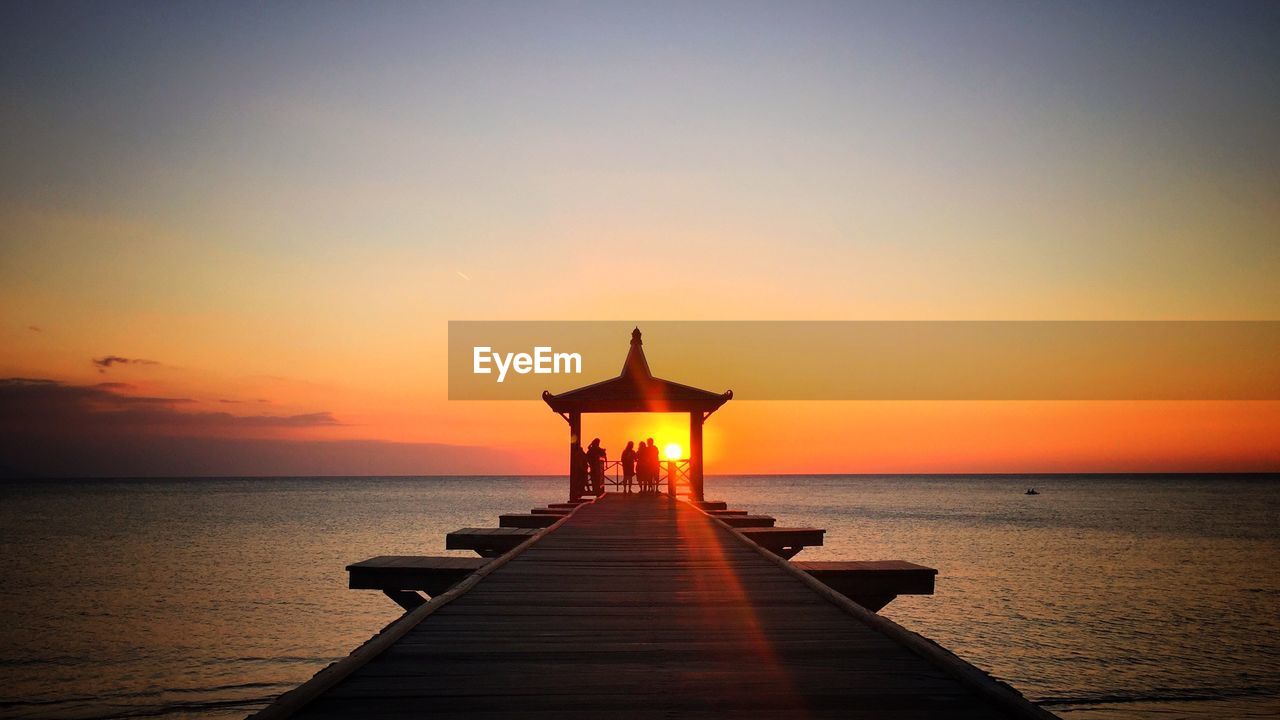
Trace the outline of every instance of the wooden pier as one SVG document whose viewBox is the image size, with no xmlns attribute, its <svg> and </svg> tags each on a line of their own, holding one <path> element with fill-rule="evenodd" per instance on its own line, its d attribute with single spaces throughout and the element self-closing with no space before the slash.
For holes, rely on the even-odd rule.
<svg viewBox="0 0 1280 720">
<path fill-rule="evenodd" d="M 702 424 L 731 397 L 652 376 L 637 327 L 619 376 L 542 399 L 569 425 L 568 501 L 498 517 L 498 528 L 463 528 L 446 535 L 446 549 L 473 551 L 481 557 L 381 556 L 347 566 L 351 589 L 379 589 L 407 611 L 378 635 L 256 715 L 261 720 L 285 718 L 592 718 L 777 717 L 800 718 L 1053 718 L 1051 714 L 939 646 L 875 614 L 900 594 L 933 594 L 936 570 L 904 561 L 789 562 L 807 547 L 823 545 L 825 533 L 821 528 L 779 526 L 774 516 L 752 513 L 703 496 Z M 600 412 L 688 412 L 690 457 L 666 463 L 665 483 L 651 465 L 647 484 L 624 473 L 609 483 L 602 452 L 591 469 L 581 450 L 581 415 Z M 629 494 L 642 486 L 666 493 Z"/>
<path fill-rule="evenodd" d="M 598 500 L 561 506 L 568 515 L 531 513 L 526 517 L 551 518 L 553 525 L 539 529 L 503 519 L 516 527 L 465 530 L 450 534 L 450 547 L 468 547 L 493 559 L 380 557 L 349 566 L 352 587 L 381 589 L 410 610 L 358 649 L 257 714 L 255 718 L 498 718 L 694 717 L 901 718 L 1053 718 L 1013 690 L 935 644 L 875 614 L 852 598 L 877 606 L 902 593 L 932 593 L 934 570 L 909 563 L 790 563 L 784 557 L 822 537 L 812 528 L 732 527 L 724 521 L 749 514 L 710 514 L 726 503 L 693 503 L 658 495 L 606 495 Z M 416 591 L 435 595 L 429 602 Z"/>
</svg>

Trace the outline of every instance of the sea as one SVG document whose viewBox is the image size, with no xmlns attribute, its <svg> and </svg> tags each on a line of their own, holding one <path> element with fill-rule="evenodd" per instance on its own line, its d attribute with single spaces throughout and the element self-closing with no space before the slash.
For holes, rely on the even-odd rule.
<svg viewBox="0 0 1280 720">
<path fill-rule="evenodd" d="M 1065 719 L 1274 718 L 1280 716 L 1280 477 L 1253 476 L 785 476 L 709 477 L 708 496 L 779 518 L 780 524 L 827 528 L 825 546 L 806 549 L 799 559 L 902 559 L 938 568 L 936 595 L 898 597 L 881 614 L 943 645 Z M 242 718 L 342 656 L 400 615 L 399 607 L 378 592 L 347 590 L 345 564 L 381 554 L 444 554 L 444 535 L 458 527 L 495 525 L 496 515 L 565 500 L 566 481 L 547 477 L 328 477 L 7 481 L 0 484 L 0 543 L 3 547 L 3 580 L 0 584 L 0 716 L 15 718 Z"/>
</svg>

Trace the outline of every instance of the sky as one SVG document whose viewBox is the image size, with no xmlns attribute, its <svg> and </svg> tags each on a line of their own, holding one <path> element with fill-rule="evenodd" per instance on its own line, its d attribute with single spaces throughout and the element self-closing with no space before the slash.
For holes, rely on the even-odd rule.
<svg viewBox="0 0 1280 720">
<path fill-rule="evenodd" d="M 909 319 L 1280 319 L 1280 6 L 1270 2 L 464 3 L 119 3 L 9 2 L 0 7 L 0 372 L 0 473 L 50 475 L 561 473 L 566 426 L 539 402 L 449 402 L 445 394 L 448 320 Z M 1280 403 L 733 402 L 707 424 L 707 472 L 963 472 L 1280 470 Z M 616 452 L 629 436 L 681 435 L 677 423 L 631 416 L 587 420 Z"/>
</svg>

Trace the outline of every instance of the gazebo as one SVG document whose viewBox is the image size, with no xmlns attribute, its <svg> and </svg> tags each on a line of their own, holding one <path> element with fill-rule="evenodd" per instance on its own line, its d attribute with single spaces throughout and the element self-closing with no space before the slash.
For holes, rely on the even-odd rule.
<svg viewBox="0 0 1280 720">
<path fill-rule="evenodd" d="M 613 378 L 557 394 L 544 391 L 541 397 L 553 411 L 561 415 L 570 426 L 570 452 L 569 491 L 570 501 L 578 501 L 586 492 L 586 478 L 573 459 L 581 450 L 581 418 L 584 413 L 671 413 L 684 412 L 689 414 L 689 491 L 693 500 L 703 501 L 702 427 L 709 416 L 734 396 L 732 392 L 716 393 L 652 376 L 643 348 L 640 329 L 632 330 L 630 347 L 620 374 Z M 668 477 L 668 491 L 674 493 L 675 478 Z"/>
</svg>

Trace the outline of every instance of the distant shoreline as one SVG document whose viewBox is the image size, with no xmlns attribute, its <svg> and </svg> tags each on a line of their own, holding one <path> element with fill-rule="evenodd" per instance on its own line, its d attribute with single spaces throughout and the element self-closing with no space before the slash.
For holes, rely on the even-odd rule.
<svg viewBox="0 0 1280 720">
<path fill-rule="evenodd" d="M 1012 479 L 1183 479 L 1187 478 L 1210 479 L 1280 479 L 1280 470 L 1264 472 L 1191 472 L 1169 473 L 1114 472 L 972 473 L 753 473 L 709 474 L 707 479 L 778 478 L 916 479 L 923 478 Z M 236 475 L 216 476 L 26 476 L 0 477 L 0 483 L 35 481 L 161 481 L 274 480 L 404 480 L 516 478 L 563 480 L 562 474 L 490 474 L 379 475 L 286 475 L 240 476 Z"/>
</svg>

